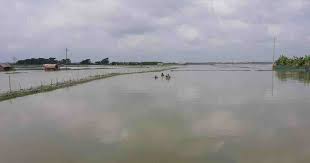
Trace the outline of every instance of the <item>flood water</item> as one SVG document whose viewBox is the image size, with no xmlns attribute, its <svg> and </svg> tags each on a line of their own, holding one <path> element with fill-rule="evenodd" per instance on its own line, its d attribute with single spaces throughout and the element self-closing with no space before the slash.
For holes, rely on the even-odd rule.
<svg viewBox="0 0 310 163">
<path fill-rule="evenodd" d="M 68 67 L 72 70 L 64 71 L 55 71 L 33 70 L 25 70 L 19 67 L 16 71 L 7 73 L 5 72 L 0 72 L 0 93 L 4 93 L 9 91 L 10 87 L 9 80 L 11 84 L 11 90 L 29 89 L 30 88 L 37 87 L 41 85 L 48 85 L 52 83 L 61 82 L 80 79 L 95 75 L 103 75 L 113 73 L 126 73 L 144 71 L 152 70 L 162 68 L 161 66 L 95 66 L 97 67 L 91 66 L 81 66 L 77 67 Z M 79 69 L 78 71 L 73 69 Z M 10 75 L 10 80 L 8 79 Z"/>
<path fill-rule="evenodd" d="M 310 98 L 309 75 L 304 73 L 278 73 L 270 71 L 268 66 L 226 67 L 212 66 L 188 66 L 168 72 L 172 77 L 169 81 L 160 78 L 155 81 L 153 77 L 157 73 L 152 73 L 118 76 L 51 92 L 19 98 L 10 101 L 0 102 L 0 163 L 11 163 L 121 163 L 178 163 L 183 162 L 200 163 L 283 163 L 310 162 Z"/>
</svg>

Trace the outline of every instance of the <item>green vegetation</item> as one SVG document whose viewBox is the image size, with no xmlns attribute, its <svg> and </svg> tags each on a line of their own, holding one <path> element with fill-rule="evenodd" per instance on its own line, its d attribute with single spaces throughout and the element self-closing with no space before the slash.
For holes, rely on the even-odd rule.
<svg viewBox="0 0 310 163">
<path fill-rule="evenodd" d="M 26 89 L 23 89 L 15 91 L 11 91 L 6 93 L 0 94 L 0 102 L 3 101 L 16 98 L 18 97 L 22 97 L 39 93 L 47 92 L 59 89 L 73 86 L 85 83 L 92 81 L 116 76 L 132 74 L 144 73 L 155 72 L 159 72 L 168 70 L 175 69 L 174 67 L 162 67 L 162 68 L 155 70 L 149 70 L 137 72 L 123 73 L 113 73 L 109 74 L 101 75 L 90 76 L 86 78 L 75 80 L 71 80 L 62 82 L 52 83 L 49 85 L 42 85 L 38 87 Z"/>
<path fill-rule="evenodd" d="M 84 60 L 83 60 L 79 63 L 82 65 L 88 65 L 92 64 L 91 59 L 86 59 Z"/>
<path fill-rule="evenodd" d="M 86 59 L 81 61 L 82 62 L 76 63 L 72 63 L 70 59 L 66 59 L 56 60 L 56 58 L 51 57 L 47 59 L 45 58 L 33 58 L 22 60 L 18 60 L 16 63 L 16 65 L 34 65 L 51 64 L 76 64 L 87 65 L 91 65 L 93 64 L 90 59 Z M 99 61 L 95 62 L 95 64 L 100 65 L 108 65 L 109 63 L 109 58 L 106 58 Z"/>
<path fill-rule="evenodd" d="M 52 57 L 47 59 L 43 58 L 34 58 L 22 60 L 17 61 L 16 64 L 19 65 L 34 65 L 51 64 L 71 64 L 71 60 L 69 59 L 56 60 L 56 58 L 52 58 Z"/>
<path fill-rule="evenodd" d="M 282 55 L 281 55 L 278 60 L 276 60 L 274 67 L 275 70 L 293 71 L 309 71 L 310 69 L 310 55 L 306 55 L 303 57 L 299 57 L 293 56 L 295 57 L 289 57 Z"/>
<path fill-rule="evenodd" d="M 16 64 L 17 65 L 33 65 L 52 64 L 61 64 L 80 65 L 158 65 L 163 63 L 161 62 L 114 62 L 110 63 L 109 58 L 105 58 L 101 60 L 94 62 L 91 61 L 91 59 L 85 59 L 81 61 L 76 63 L 72 63 L 70 59 L 55 60 L 57 59 L 52 57 L 47 59 L 43 58 L 34 58 L 22 60 L 17 61 Z"/>
<path fill-rule="evenodd" d="M 92 63 L 91 59 L 86 59 L 80 62 L 81 65 L 90 65 L 94 64 L 99 65 L 108 65 L 109 63 L 109 58 L 105 58 L 105 59 L 100 60 L 102 61 L 97 61 L 94 63 Z"/>
<path fill-rule="evenodd" d="M 95 64 L 100 65 L 108 65 L 109 63 L 109 58 L 106 58 L 100 61 L 95 62 Z"/>
</svg>

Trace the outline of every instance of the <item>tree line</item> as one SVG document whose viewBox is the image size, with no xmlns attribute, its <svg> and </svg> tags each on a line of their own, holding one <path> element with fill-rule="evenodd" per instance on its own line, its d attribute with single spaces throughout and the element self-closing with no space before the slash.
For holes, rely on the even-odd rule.
<svg viewBox="0 0 310 163">
<path fill-rule="evenodd" d="M 50 64 L 78 64 L 89 65 L 93 64 L 102 65 L 108 65 L 109 63 L 109 58 L 106 58 L 99 61 L 97 61 L 94 63 L 92 63 L 90 59 L 86 59 L 81 61 L 82 62 L 76 63 L 72 63 L 70 59 L 66 59 L 56 60 L 56 58 L 52 58 L 53 57 L 49 58 L 32 58 L 28 59 L 20 60 L 17 61 L 16 64 L 21 65 L 33 65 Z"/>
<path fill-rule="evenodd" d="M 16 64 L 21 65 L 33 65 L 52 64 L 68 64 L 75 65 L 79 64 L 84 65 L 158 65 L 163 63 L 161 62 L 111 62 L 110 64 L 109 58 L 105 58 L 101 60 L 93 62 L 92 63 L 91 59 L 85 59 L 77 63 L 72 63 L 70 59 L 66 59 L 56 60 L 56 58 L 52 58 L 33 58 L 22 60 L 18 60 L 16 63 Z"/>
<path fill-rule="evenodd" d="M 79 63 L 79 64 L 86 65 L 90 65 L 94 64 L 99 65 L 107 65 L 111 62 L 109 62 L 109 58 L 104 58 L 106 59 L 103 59 L 99 61 L 97 61 L 93 63 L 91 60 L 92 59 L 87 59 L 83 60 L 80 62 Z"/>
<path fill-rule="evenodd" d="M 33 58 L 22 60 L 18 60 L 16 63 L 16 64 L 31 65 L 48 64 L 71 64 L 71 60 L 69 59 L 56 60 L 56 58 L 52 58 L 52 57 L 47 59 L 45 58 Z"/>
<path fill-rule="evenodd" d="M 276 60 L 275 64 L 279 66 L 283 66 L 300 67 L 309 67 L 310 65 L 310 55 L 306 55 L 303 57 L 298 57 L 294 56 L 292 57 L 288 57 L 284 55 L 281 55 L 278 60 Z"/>
</svg>

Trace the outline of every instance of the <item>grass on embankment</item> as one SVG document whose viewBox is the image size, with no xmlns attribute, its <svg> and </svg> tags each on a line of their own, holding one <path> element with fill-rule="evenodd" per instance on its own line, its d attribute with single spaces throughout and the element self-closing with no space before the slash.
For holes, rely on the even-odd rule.
<svg viewBox="0 0 310 163">
<path fill-rule="evenodd" d="M 0 94 L 0 102 L 3 101 L 13 99 L 18 97 L 22 97 L 35 94 L 46 92 L 48 92 L 59 89 L 70 87 L 81 84 L 93 81 L 107 78 L 116 76 L 132 74 L 147 73 L 154 72 L 158 72 L 175 69 L 174 67 L 169 67 L 171 68 L 165 68 L 157 70 L 153 70 L 137 72 L 125 73 L 114 73 L 103 75 L 90 76 L 86 78 L 75 80 L 71 80 L 63 82 L 53 84 L 49 85 L 44 85 L 33 88 L 19 90 L 15 91 L 11 91 L 6 93 Z"/>
</svg>

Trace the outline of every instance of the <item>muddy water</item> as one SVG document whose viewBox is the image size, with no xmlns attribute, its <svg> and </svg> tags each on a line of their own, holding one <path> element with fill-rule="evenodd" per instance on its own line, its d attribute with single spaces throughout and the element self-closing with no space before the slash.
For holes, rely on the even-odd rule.
<svg viewBox="0 0 310 163">
<path fill-rule="evenodd" d="M 103 75 L 111 73 L 125 73 L 132 72 L 145 71 L 157 69 L 162 68 L 161 66 L 123 66 L 124 67 L 116 66 L 105 66 L 97 67 L 91 66 L 93 67 L 69 67 L 72 69 L 81 69 L 79 70 L 57 71 L 52 71 L 46 72 L 42 70 L 29 70 L 17 69 L 17 71 L 9 72 L 0 72 L 0 93 L 4 93 L 10 91 L 9 82 L 9 77 L 10 75 L 11 89 L 12 90 L 27 89 L 33 87 L 37 87 L 41 85 L 47 85 L 53 83 L 62 82 L 70 80 L 75 80 L 84 78 L 88 77 L 92 75 L 99 75 L 97 74 Z"/>
<path fill-rule="evenodd" d="M 154 73 L 121 76 L 93 82 L 66 89 L 20 98 L 0 103 L 0 162 L 9 163 L 66 163 L 70 162 L 79 163 L 104 163 L 130 162 L 134 163 L 165 162 L 169 163 L 176 162 L 248 163 L 277 162 L 293 163 L 310 161 L 310 88 L 302 74 L 295 75 L 287 74 L 279 74 L 269 71 L 257 71 L 253 68 L 244 68 L 240 71 L 213 71 L 218 68 L 204 66 L 190 66 L 175 71 L 169 72 L 172 77 L 169 81 L 162 79 L 154 80 Z M 251 71 L 242 71 L 247 69 Z"/>
</svg>

